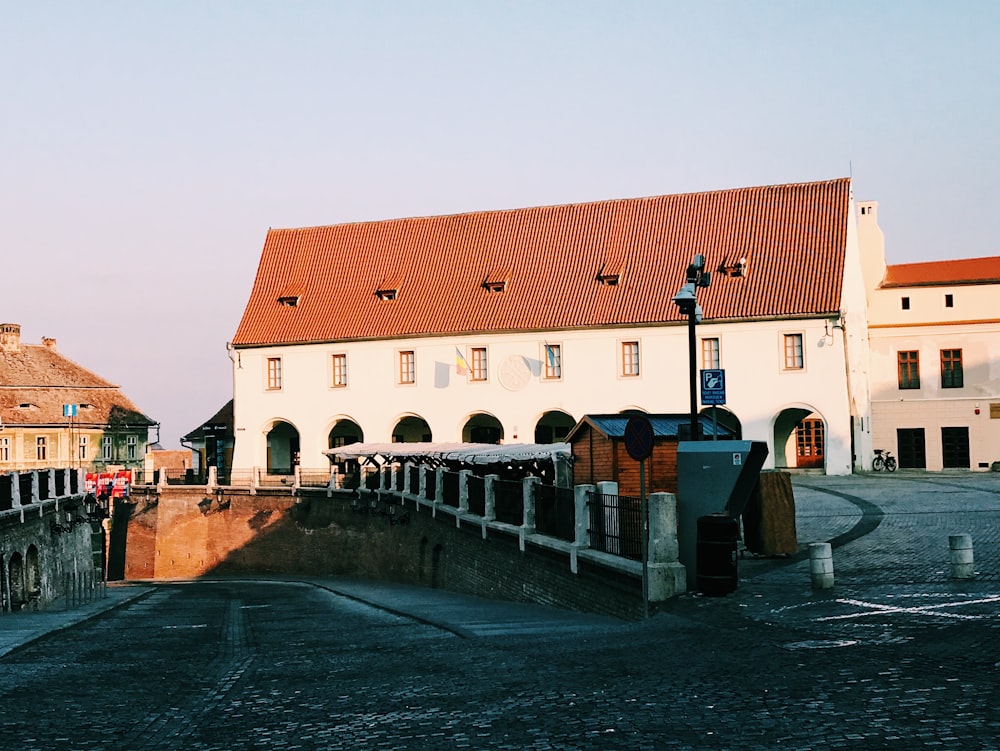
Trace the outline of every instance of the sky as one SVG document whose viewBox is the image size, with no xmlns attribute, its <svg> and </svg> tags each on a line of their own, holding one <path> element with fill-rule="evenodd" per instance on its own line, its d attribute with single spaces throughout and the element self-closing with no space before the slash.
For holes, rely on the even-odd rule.
<svg viewBox="0 0 1000 751">
<path fill-rule="evenodd" d="M 322 225 L 853 177 L 856 200 L 877 200 L 889 264 L 1000 255 L 1000 56 L 996 51 L 1000 3 L 983 1 L 855 0 L 578 1 L 194 1 L 0 2 L 0 322 L 19 323 L 26 344 L 54 337 L 62 354 L 114 383 L 161 427 L 160 443 L 170 450 L 233 396 L 227 347 L 246 305 L 268 228 Z"/>
</svg>

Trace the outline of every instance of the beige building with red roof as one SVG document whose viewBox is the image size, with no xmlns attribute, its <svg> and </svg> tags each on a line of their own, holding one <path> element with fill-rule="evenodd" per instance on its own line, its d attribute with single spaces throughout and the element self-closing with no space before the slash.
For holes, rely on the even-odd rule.
<svg viewBox="0 0 1000 751">
<path fill-rule="evenodd" d="M 935 470 L 950 469 L 984 470 L 1000 460 L 1000 257 L 977 258 L 886 266 L 883 239 L 877 224 L 877 202 L 860 203 L 859 231 L 871 252 L 867 254 L 865 270 L 869 295 L 869 323 L 872 358 L 872 419 L 874 447 L 894 451 L 902 468 Z"/>
<path fill-rule="evenodd" d="M 865 288 L 850 179 L 829 181 L 589 203 L 268 231 L 250 298 L 231 345 L 234 383 L 234 468 L 265 467 L 276 473 L 326 465 L 326 449 L 350 442 L 430 441 L 543 442 L 559 441 L 584 414 L 637 410 L 667 413 L 688 411 L 688 325 L 672 300 L 695 253 L 705 255 L 712 285 L 697 292 L 703 314 L 696 331 L 698 367 L 725 369 L 727 402 L 718 419 L 747 438 L 769 443 L 768 466 L 817 468 L 844 475 L 871 457 Z"/>
<path fill-rule="evenodd" d="M 55 339 L 44 338 L 41 344 L 22 343 L 19 324 L 0 324 L 0 472 L 48 468 L 79 468 L 99 470 L 111 466 L 130 469 L 142 467 L 149 438 L 149 430 L 157 424 L 140 411 L 116 386 L 58 353 Z"/>
</svg>

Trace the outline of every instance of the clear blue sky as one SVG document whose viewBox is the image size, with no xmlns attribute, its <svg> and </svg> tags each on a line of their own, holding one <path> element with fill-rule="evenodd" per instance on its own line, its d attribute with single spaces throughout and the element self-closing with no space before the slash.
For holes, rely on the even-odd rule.
<svg viewBox="0 0 1000 751">
<path fill-rule="evenodd" d="M 162 427 L 163 445 L 169 449 L 232 396 L 227 348 L 248 296 L 267 229 L 662 194 L 855 176 L 855 198 L 879 201 L 889 263 L 1000 255 L 1000 53 L 1000 3 L 896 1 L 546 2 L 192 2 L 0 2 L 0 177 L 0 322 L 20 322 L 26 342 L 56 337 L 61 352 L 115 383 Z"/>
</svg>

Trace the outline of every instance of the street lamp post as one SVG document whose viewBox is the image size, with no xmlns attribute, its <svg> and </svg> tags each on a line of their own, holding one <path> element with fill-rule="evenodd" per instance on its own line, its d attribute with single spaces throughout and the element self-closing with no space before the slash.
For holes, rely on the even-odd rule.
<svg viewBox="0 0 1000 751">
<path fill-rule="evenodd" d="M 697 402 L 696 337 L 695 328 L 697 323 L 702 319 L 702 308 L 697 302 L 696 293 L 698 288 L 708 288 L 711 282 L 711 274 L 705 270 L 705 259 L 703 254 L 696 254 L 687 269 L 685 283 L 673 298 L 673 302 L 677 305 L 681 314 L 686 316 L 688 321 L 688 344 L 690 407 L 690 440 L 697 440 L 699 436 Z"/>
</svg>

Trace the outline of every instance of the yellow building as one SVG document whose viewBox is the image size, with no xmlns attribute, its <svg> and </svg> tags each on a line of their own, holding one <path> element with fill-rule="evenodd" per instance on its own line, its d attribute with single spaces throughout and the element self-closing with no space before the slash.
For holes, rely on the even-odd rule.
<svg viewBox="0 0 1000 751">
<path fill-rule="evenodd" d="M 158 425 L 139 410 L 116 386 L 58 353 L 55 339 L 44 338 L 39 345 L 22 344 L 19 324 L 0 323 L 0 472 L 69 467 L 100 470 L 110 467 L 142 468 L 151 430 Z"/>
</svg>

